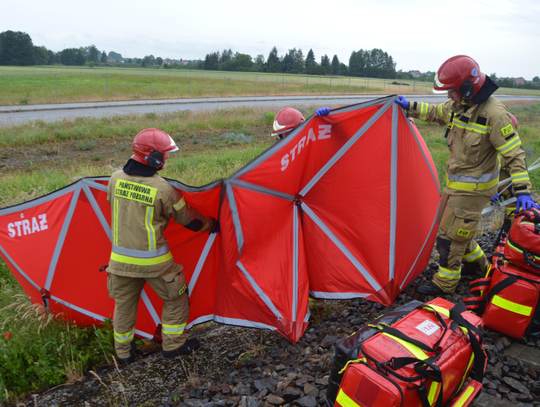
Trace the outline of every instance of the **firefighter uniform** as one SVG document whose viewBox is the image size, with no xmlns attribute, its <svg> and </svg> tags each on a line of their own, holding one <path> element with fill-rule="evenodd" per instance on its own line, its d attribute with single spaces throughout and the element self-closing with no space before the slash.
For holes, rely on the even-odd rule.
<svg viewBox="0 0 540 407">
<path fill-rule="evenodd" d="M 500 163 L 499 154 L 504 158 L 516 195 L 531 193 L 531 185 L 526 165 L 525 156 L 517 130 L 513 126 L 505 105 L 491 95 L 484 103 L 471 105 L 455 103 L 451 100 L 438 104 L 411 102 L 408 111 L 409 116 L 423 120 L 447 125 L 447 135 L 450 152 L 446 173 L 446 184 L 439 209 L 439 227 L 437 237 L 437 248 L 440 256 L 438 273 L 434 277 L 433 282 L 448 294 L 454 292 L 461 277 L 461 262 L 477 263 L 482 270 L 487 270 L 488 262 L 481 248 L 474 240 L 475 235 L 482 210 L 496 192 L 500 174 Z"/>
<path fill-rule="evenodd" d="M 108 288 L 110 297 L 115 299 L 114 325 L 115 350 L 120 359 L 129 358 L 135 331 L 136 314 L 141 291 L 146 281 L 164 302 L 162 314 L 163 351 L 173 351 L 185 344 L 186 338 L 184 331 L 189 315 L 189 304 L 186 281 L 182 272 L 183 267 L 175 262 L 163 233 L 171 219 L 193 231 L 213 230 L 216 221 L 212 218 L 205 216 L 189 206 L 182 195 L 152 169 L 133 160 L 129 160 L 124 170 L 117 171 L 111 176 L 108 186 L 107 200 L 111 205 L 111 216 L 112 251 L 108 271 Z M 135 175 L 149 170 L 150 174 Z M 135 168 L 135 172 L 128 169 Z"/>
</svg>

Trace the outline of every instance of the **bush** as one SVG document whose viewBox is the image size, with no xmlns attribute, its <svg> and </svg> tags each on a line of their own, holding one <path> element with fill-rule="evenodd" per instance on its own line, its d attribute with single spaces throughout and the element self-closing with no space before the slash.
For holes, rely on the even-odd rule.
<svg viewBox="0 0 540 407">
<path fill-rule="evenodd" d="M 34 391 L 52 387 L 67 382 L 72 382 L 82 379 L 84 373 L 93 366 L 102 364 L 106 361 L 111 364 L 114 352 L 112 323 L 108 320 L 105 328 L 82 328 L 46 313 L 42 304 L 31 304 L 30 298 L 23 294 L 14 295 L 14 301 L 0 310 L 3 320 L 0 329 L 0 402 L 16 402 L 21 398 L 25 398 Z"/>
</svg>

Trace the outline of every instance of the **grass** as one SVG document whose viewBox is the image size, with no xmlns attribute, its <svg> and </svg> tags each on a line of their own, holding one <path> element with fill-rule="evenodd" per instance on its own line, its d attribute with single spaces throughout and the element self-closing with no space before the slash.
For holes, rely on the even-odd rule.
<svg viewBox="0 0 540 407">
<path fill-rule="evenodd" d="M 0 67 L 0 105 L 21 105 L 53 103 L 179 98 L 203 97 L 289 95 L 344 94 L 376 93 L 381 94 L 408 93 L 431 93 L 432 83 L 413 80 L 403 80 L 331 76 L 315 76 L 284 74 L 182 70 L 103 68 L 41 66 L 39 67 Z M 522 89 L 504 88 L 498 93 L 533 95 L 540 95 L 540 91 Z"/>
<path fill-rule="evenodd" d="M 139 128 L 160 127 L 174 136 L 182 152 L 172 156 L 161 175 L 190 185 L 199 186 L 232 175 L 276 142 L 268 135 L 276 112 L 246 107 L 196 113 L 180 112 L 158 114 L 132 115 L 104 119 L 82 118 L 51 123 L 36 121 L 26 125 L 0 129 L 0 161 L 9 163 L 0 169 L 2 180 L 0 184 L 0 207 L 7 207 L 39 197 L 68 185 L 83 177 L 109 175 L 124 164 L 131 152 L 130 143 Z M 0 262 L 0 398 L 11 403 L 19 402 L 34 392 L 79 379 L 83 374 L 104 364 L 112 363 L 113 347 L 110 324 L 92 329 L 77 327 L 63 320 L 46 316 L 42 307 L 30 304 L 4 262 Z M 530 162 L 540 155 L 540 104 L 528 103 L 509 103 L 510 110 L 516 115 L 520 124 L 519 131 Z M 449 153 L 442 126 L 416 121 L 435 162 L 439 174 L 443 174 Z M 260 344 L 250 343 L 240 359 L 249 359 L 262 351 Z M 530 173 L 535 191 L 540 187 L 540 170 Z M 189 378 L 194 384 L 200 379 L 193 371 Z M 304 110 L 306 117 L 313 113 L 313 108 L 299 108 Z M 9 164 L 20 157 L 19 164 Z M 440 184 L 444 187 L 444 176 Z"/>
<path fill-rule="evenodd" d="M 3 292 L 0 296 L 0 374 L 0 403 L 15 403 L 37 390 L 55 386 L 62 383 L 72 383 L 81 379 L 90 368 L 111 362 L 114 354 L 112 327 L 110 320 L 105 327 L 81 328 L 69 322 L 47 314 L 41 304 L 32 304 L 27 296 L 20 293 L 20 288 L 5 264 L 0 261 L 0 288 Z"/>
</svg>

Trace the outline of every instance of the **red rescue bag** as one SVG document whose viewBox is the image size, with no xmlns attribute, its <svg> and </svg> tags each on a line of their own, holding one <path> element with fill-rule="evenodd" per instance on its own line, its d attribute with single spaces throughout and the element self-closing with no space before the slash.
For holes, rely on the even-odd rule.
<svg viewBox="0 0 540 407">
<path fill-rule="evenodd" d="M 540 337 L 540 321 L 538 304 L 540 297 L 540 276 L 519 268 L 503 259 L 501 252 L 506 251 L 507 242 L 505 238 L 498 247 L 494 255 L 494 263 L 486 277 L 470 283 L 472 293 L 478 296 L 464 299 L 467 309 L 472 310 L 483 318 L 484 326 L 512 337 L 520 339 L 527 335 Z"/>
<path fill-rule="evenodd" d="M 517 266 L 534 273 L 540 274 L 540 213 L 535 209 L 530 209 L 518 213 L 509 231 L 507 243 L 504 249 L 504 256 L 506 260 Z"/>
<path fill-rule="evenodd" d="M 441 298 L 437 298 L 425 304 L 422 304 L 391 325 L 376 320 L 369 326 L 376 329 L 377 333 L 358 343 L 358 359 L 348 362 L 335 401 L 335 406 L 352 407 L 356 406 L 367 407 L 387 406 L 404 407 L 441 407 L 445 404 L 452 403 L 461 406 L 467 406 L 481 390 L 486 364 L 486 356 L 482 348 L 483 339 L 481 318 L 467 311 L 463 303 L 454 304 Z M 474 368 L 474 378 L 466 385 L 466 380 Z"/>
</svg>

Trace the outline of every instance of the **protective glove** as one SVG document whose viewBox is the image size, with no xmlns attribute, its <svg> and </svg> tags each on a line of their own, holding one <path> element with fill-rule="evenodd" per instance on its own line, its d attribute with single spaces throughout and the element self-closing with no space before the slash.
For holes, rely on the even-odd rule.
<svg viewBox="0 0 540 407">
<path fill-rule="evenodd" d="M 500 197 L 499 193 L 496 193 L 490 200 L 491 202 L 496 203 L 498 202 Z"/>
<path fill-rule="evenodd" d="M 518 212 L 532 208 L 540 209 L 540 208 L 529 195 L 521 195 L 517 197 L 516 212 Z"/>
<path fill-rule="evenodd" d="M 318 108 L 316 112 L 317 116 L 325 116 L 329 114 L 330 110 L 330 108 L 328 107 L 324 107 L 322 108 Z"/>
<path fill-rule="evenodd" d="M 407 110 L 409 109 L 409 103 L 405 97 L 399 94 L 398 99 L 394 100 L 394 102 L 404 109 Z"/>
<path fill-rule="evenodd" d="M 220 224 L 218 220 L 216 219 L 214 219 L 214 225 L 213 229 L 208 233 L 211 234 L 212 234 L 220 232 Z"/>
</svg>

